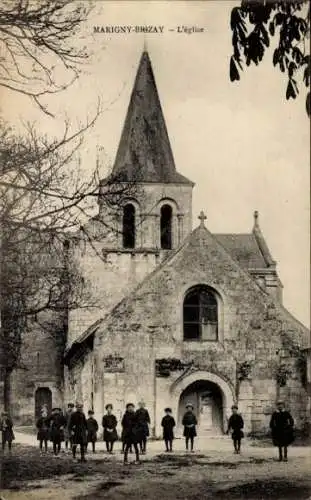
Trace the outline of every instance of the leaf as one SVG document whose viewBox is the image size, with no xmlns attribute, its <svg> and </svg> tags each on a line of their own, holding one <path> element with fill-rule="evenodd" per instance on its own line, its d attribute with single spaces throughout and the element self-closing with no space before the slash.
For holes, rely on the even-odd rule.
<svg viewBox="0 0 311 500">
<path fill-rule="evenodd" d="M 306 67 L 304 71 L 303 80 L 306 86 L 308 87 L 310 83 L 310 68 L 308 67 Z"/>
<path fill-rule="evenodd" d="M 269 25 L 269 32 L 271 36 L 274 36 L 275 32 L 275 28 L 274 23 L 272 20 Z"/>
<path fill-rule="evenodd" d="M 294 72 L 297 68 L 297 66 L 294 62 L 290 62 L 289 67 L 288 65 L 288 69 L 289 77 L 291 78 L 293 76 Z"/>
<path fill-rule="evenodd" d="M 311 116 L 311 100 L 310 93 L 309 91 L 306 97 L 306 110 L 309 117 Z"/>
<path fill-rule="evenodd" d="M 289 100 L 291 98 L 295 99 L 296 98 L 296 94 L 294 86 L 292 81 L 290 79 L 288 82 L 286 93 L 286 99 Z"/>
<path fill-rule="evenodd" d="M 280 55 L 279 49 L 275 49 L 274 53 L 273 54 L 273 65 L 276 66 L 276 65 L 279 61 L 279 53 Z"/>
<path fill-rule="evenodd" d="M 265 27 L 263 25 L 261 27 L 262 39 L 263 43 L 267 46 L 265 47 L 269 47 L 270 42 L 268 33 Z"/>
<path fill-rule="evenodd" d="M 238 80 L 236 81 L 240 80 L 239 72 L 238 71 L 236 66 L 235 61 L 233 57 L 231 57 L 230 62 L 230 79 L 232 82 Z"/>
<path fill-rule="evenodd" d="M 283 14 L 279 12 L 279 13 L 276 14 L 274 18 L 275 24 L 277 26 L 282 24 L 284 19 L 285 19 L 285 18 L 284 14 Z"/>
</svg>

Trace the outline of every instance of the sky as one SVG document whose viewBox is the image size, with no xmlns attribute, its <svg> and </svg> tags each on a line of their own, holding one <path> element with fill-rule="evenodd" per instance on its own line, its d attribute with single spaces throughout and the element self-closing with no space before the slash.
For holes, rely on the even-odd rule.
<svg viewBox="0 0 311 500">
<path fill-rule="evenodd" d="M 87 133 L 81 155 L 83 172 L 91 172 L 94 167 L 99 146 L 103 177 L 113 164 L 140 56 L 145 44 L 150 55 L 177 169 L 181 173 L 195 182 L 193 201 L 193 217 L 194 227 L 199 223 L 197 217 L 201 209 L 207 214 L 206 226 L 213 233 L 247 233 L 252 229 L 254 209 L 259 211 L 259 222 L 273 257 L 278 263 L 277 269 L 284 287 L 284 305 L 305 325 L 310 326 L 310 164 L 309 123 L 305 110 L 305 93 L 302 86 L 301 95 L 294 101 L 285 101 L 286 82 L 284 75 L 272 66 L 272 52 L 268 51 L 264 60 L 258 67 L 250 67 L 242 73 L 240 82 L 229 82 L 229 63 L 231 52 L 230 10 L 238 3 L 234 1 L 210 0 L 199 2 L 157 2 L 97 1 L 92 15 L 81 31 L 81 38 L 91 55 L 78 80 L 68 90 L 46 101 L 57 117 L 44 117 L 25 96 L 5 93 L 5 117 L 13 124 L 34 120 L 42 131 L 52 136 L 60 133 L 65 117 L 69 118 L 73 127 L 96 111 L 97 100 L 101 99 L 104 110 L 94 127 Z M 163 34 L 106 34 L 93 32 L 93 26 L 125 26 L 164 26 Z M 177 26 L 204 28 L 203 33 L 177 33 Z"/>
</svg>

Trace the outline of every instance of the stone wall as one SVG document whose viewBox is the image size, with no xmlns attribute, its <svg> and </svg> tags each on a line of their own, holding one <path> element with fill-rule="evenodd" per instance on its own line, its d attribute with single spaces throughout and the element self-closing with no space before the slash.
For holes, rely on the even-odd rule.
<svg viewBox="0 0 311 500">
<path fill-rule="evenodd" d="M 35 393 L 38 388 L 49 388 L 52 393 L 52 405 L 63 407 L 63 367 L 62 358 L 64 341 L 63 337 L 64 333 L 62 319 L 53 313 L 44 312 L 39 315 L 35 321 L 30 322 L 29 327 L 29 331 L 24 333 L 22 347 L 21 351 L 20 368 L 15 370 L 12 375 L 11 380 L 12 405 L 11 406 L 12 416 L 16 424 L 23 425 L 33 424 L 35 419 Z M 54 329 L 49 328 L 53 320 Z"/>
</svg>

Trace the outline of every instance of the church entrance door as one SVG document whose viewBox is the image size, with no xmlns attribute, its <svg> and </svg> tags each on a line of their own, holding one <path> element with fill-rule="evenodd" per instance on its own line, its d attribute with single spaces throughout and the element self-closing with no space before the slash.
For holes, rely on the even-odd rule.
<svg viewBox="0 0 311 500">
<path fill-rule="evenodd" d="M 35 397 L 35 418 L 37 419 L 40 417 L 42 408 L 45 406 L 49 414 L 52 408 L 52 394 L 51 390 L 47 387 L 41 387 L 36 390 Z"/>
<path fill-rule="evenodd" d="M 197 432 L 198 436 L 211 436 L 223 434 L 223 403 L 221 390 L 214 382 L 202 381 L 199 380 L 189 385 L 182 393 L 180 397 L 179 404 L 178 425 L 179 431 L 182 431 L 182 417 L 186 410 L 186 404 L 191 403 L 194 408 L 194 412 L 197 418 L 198 422 Z"/>
</svg>

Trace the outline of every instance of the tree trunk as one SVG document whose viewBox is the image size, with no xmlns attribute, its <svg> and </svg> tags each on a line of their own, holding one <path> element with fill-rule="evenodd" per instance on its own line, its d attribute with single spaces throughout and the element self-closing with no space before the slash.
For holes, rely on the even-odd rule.
<svg viewBox="0 0 311 500">
<path fill-rule="evenodd" d="M 4 379 L 3 392 L 4 408 L 6 412 L 10 413 L 11 411 L 11 380 L 12 370 L 8 368 L 4 370 Z"/>
</svg>

